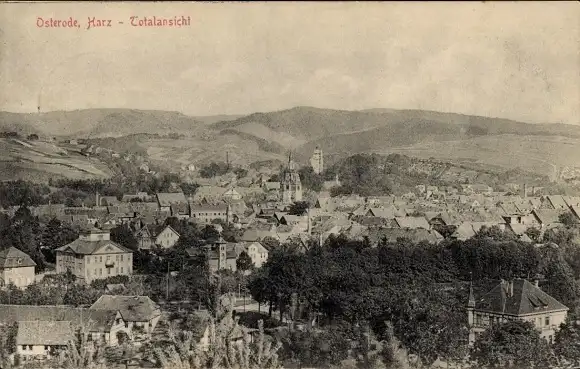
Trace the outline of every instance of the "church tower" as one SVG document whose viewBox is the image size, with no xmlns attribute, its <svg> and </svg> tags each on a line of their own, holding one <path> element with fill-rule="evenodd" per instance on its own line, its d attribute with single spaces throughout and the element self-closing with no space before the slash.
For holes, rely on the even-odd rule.
<svg viewBox="0 0 580 369">
<path fill-rule="evenodd" d="M 320 174 L 323 172 L 323 154 L 322 150 L 317 147 L 316 148 L 310 160 L 311 165 L 315 174 Z"/>
<path fill-rule="evenodd" d="M 283 203 L 288 204 L 299 201 L 302 201 L 302 188 L 299 174 L 292 159 L 292 155 L 290 152 L 289 157 L 288 166 L 284 171 L 282 177 L 281 183 L 282 195 L 282 199 Z"/>
</svg>

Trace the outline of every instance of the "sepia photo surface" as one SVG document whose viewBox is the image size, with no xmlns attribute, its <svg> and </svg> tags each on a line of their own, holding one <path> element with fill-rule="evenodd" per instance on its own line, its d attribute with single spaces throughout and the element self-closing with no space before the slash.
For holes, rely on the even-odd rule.
<svg viewBox="0 0 580 369">
<path fill-rule="evenodd" d="M 324 369 L 529 368 L 580 369 L 580 5 L 576 2 L 538 2 L 396 2 L 218 2 L 0 3 L 0 368 Z"/>
</svg>

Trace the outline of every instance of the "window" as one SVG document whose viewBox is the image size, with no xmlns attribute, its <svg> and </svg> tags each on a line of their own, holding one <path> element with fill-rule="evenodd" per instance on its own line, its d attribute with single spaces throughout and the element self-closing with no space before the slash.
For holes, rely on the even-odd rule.
<svg viewBox="0 0 580 369">
<path fill-rule="evenodd" d="M 116 267 L 115 272 L 115 274 L 119 274 L 119 269 L 120 268 Z"/>
<path fill-rule="evenodd" d="M 102 256 L 99 257 L 99 262 L 102 262 Z"/>
<path fill-rule="evenodd" d="M 107 261 L 109 261 L 111 257 L 109 254 L 106 258 Z"/>
<path fill-rule="evenodd" d="M 125 255 L 120 255 L 120 260 L 122 263 L 123 260 L 123 256 Z"/>
<path fill-rule="evenodd" d="M 110 275 L 111 273 L 111 268 L 107 268 L 107 274 Z"/>
<path fill-rule="evenodd" d="M 119 255 L 116 255 L 116 261 L 119 261 Z"/>
<path fill-rule="evenodd" d="M 99 276 L 103 275 L 102 274 L 102 268 L 99 268 Z"/>
<path fill-rule="evenodd" d="M 482 318 L 481 314 L 476 314 L 475 317 L 476 319 L 475 324 L 478 325 L 482 325 Z"/>
<path fill-rule="evenodd" d="M 22 345 L 22 349 L 24 352 L 27 348 L 27 346 L 26 345 Z"/>
<path fill-rule="evenodd" d="M 45 351 L 49 350 L 49 346 L 47 345 L 45 345 L 44 348 Z"/>
<path fill-rule="evenodd" d="M 549 326 L 550 324 L 550 318 L 551 317 L 547 316 L 545 318 L 545 326 Z"/>
<path fill-rule="evenodd" d="M 120 267 L 120 271 L 122 275 L 123 272 L 123 267 Z"/>
<path fill-rule="evenodd" d="M 33 350 L 33 345 L 28 345 L 28 349 L 31 350 Z"/>
</svg>

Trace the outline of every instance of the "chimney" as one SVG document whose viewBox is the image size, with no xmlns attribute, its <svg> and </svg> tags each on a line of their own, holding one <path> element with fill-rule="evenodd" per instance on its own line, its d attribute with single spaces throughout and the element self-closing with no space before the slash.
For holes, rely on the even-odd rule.
<svg viewBox="0 0 580 369">
<path fill-rule="evenodd" d="M 513 297 L 514 293 L 513 295 L 513 280 L 510 280 L 508 284 L 508 295 L 509 297 Z"/>
<path fill-rule="evenodd" d="M 99 203 L 100 199 L 99 198 L 99 193 L 97 190 L 95 197 L 95 207 L 99 207 L 100 206 Z"/>
<path fill-rule="evenodd" d="M 536 278 L 534 280 L 534 286 L 537 288 L 539 288 L 539 280 L 540 279 Z"/>
<path fill-rule="evenodd" d="M 526 183 L 524 183 L 523 188 L 523 197 L 527 197 L 527 187 Z"/>
</svg>

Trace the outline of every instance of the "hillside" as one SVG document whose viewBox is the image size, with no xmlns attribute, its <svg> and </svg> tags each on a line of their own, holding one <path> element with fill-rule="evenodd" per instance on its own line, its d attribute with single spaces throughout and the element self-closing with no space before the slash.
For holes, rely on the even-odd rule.
<svg viewBox="0 0 580 369">
<path fill-rule="evenodd" d="M 205 126 L 220 121 L 226 121 L 240 117 L 228 115 L 192 117 L 177 112 L 165 111 L 152 111 L 125 109 L 85 109 L 87 110 L 63 111 L 58 111 L 36 114 L 23 114 L 4 112 L 0 112 L 0 129 L 6 131 L 16 131 L 28 134 L 35 133 L 46 136 L 87 137 L 117 137 L 125 135 L 140 133 L 160 134 L 177 133 L 188 134 L 203 130 Z"/>
<path fill-rule="evenodd" d="M 95 109 L 37 114 L 0 113 L 0 125 L 4 131 L 33 132 L 48 136 L 90 138 L 93 144 L 120 152 L 131 151 L 146 156 L 151 162 L 162 163 L 172 169 L 191 163 L 198 164 L 225 160 L 226 151 L 234 164 L 243 165 L 258 161 L 285 160 L 289 150 L 294 151 L 296 159 L 304 165 L 316 147 L 323 148 L 327 165 L 355 153 L 399 153 L 426 158 L 432 157 L 460 162 L 469 162 L 509 169 L 520 168 L 556 178 L 560 172 L 573 169 L 580 162 L 579 151 L 574 149 L 580 142 L 580 126 L 557 124 L 529 124 L 505 119 L 416 110 L 373 109 L 357 111 L 332 110 L 307 107 L 298 107 L 280 111 L 256 113 L 245 116 L 218 116 L 194 117 L 175 112 L 122 109 Z M 168 134 L 180 134 L 170 138 Z"/>
<path fill-rule="evenodd" d="M 557 135 L 580 138 L 580 127 L 560 124 L 529 124 L 505 119 L 463 115 L 459 114 L 416 110 L 373 109 L 358 111 L 350 111 L 323 109 L 307 107 L 297 107 L 292 109 L 267 113 L 256 113 L 235 120 L 217 123 L 211 126 L 214 130 L 235 130 L 248 133 L 252 128 L 256 137 L 263 138 L 264 134 L 270 136 L 272 131 L 291 136 L 296 140 L 319 141 L 326 145 L 331 137 L 348 135 L 347 140 L 353 139 L 357 142 L 360 133 L 361 140 L 373 136 L 383 137 L 392 135 L 395 142 L 402 138 L 407 143 L 416 143 L 432 135 L 438 135 L 443 131 L 445 135 L 452 135 L 456 138 L 471 136 L 506 134 L 537 135 L 553 136 Z M 290 142 L 289 137 L 285 137 L 285 141 Z"/>
<path fill-rule="evenodd" d="M 46 181 L 50 178 L 67 178 L 80 179 L 109 177 L 111 173 L 107 166 L 97 160 L 87 158 L 75 152 L 51 142 L 31 141 L 16 139 L 8 139 L 0 138 L 0 166 L 1 180 L 12 180 L 21 179 L 30 180 L 35 182 Z"/>
</svg>

